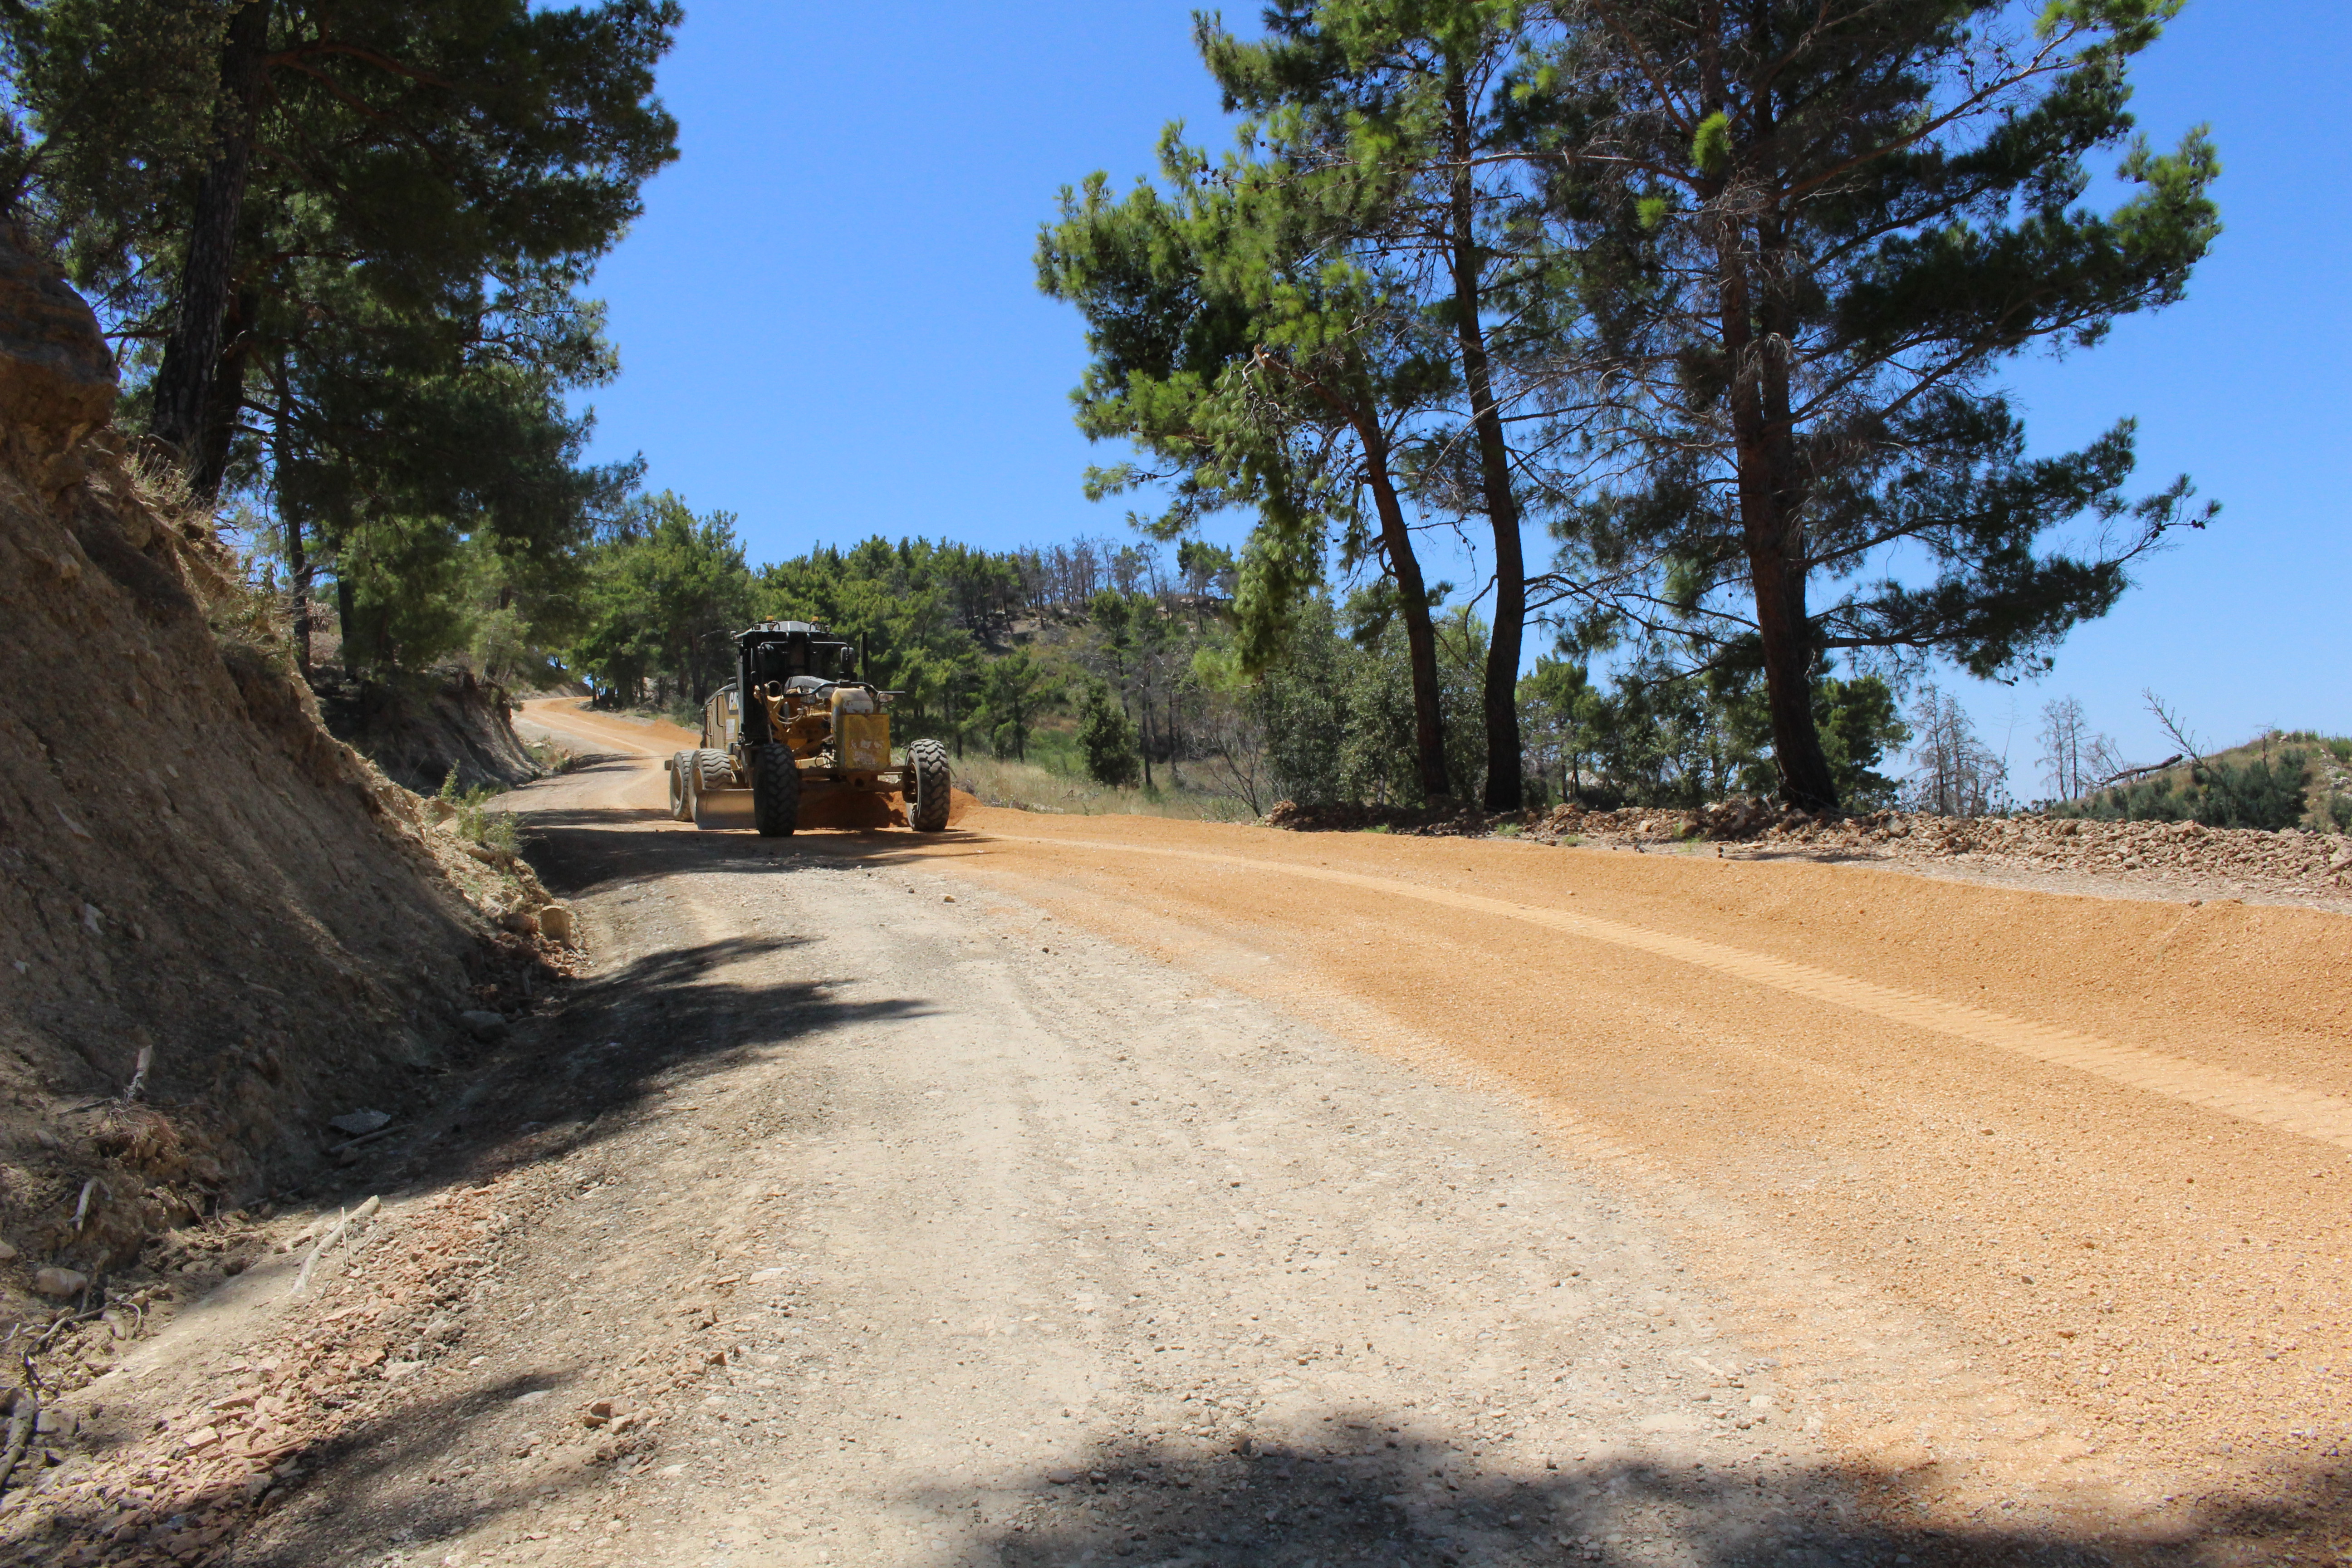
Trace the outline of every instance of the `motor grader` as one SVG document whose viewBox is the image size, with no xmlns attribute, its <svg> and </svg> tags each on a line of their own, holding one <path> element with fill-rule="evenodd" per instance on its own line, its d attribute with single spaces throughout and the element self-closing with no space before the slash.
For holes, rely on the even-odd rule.
<svg viewBox="0 0 2352 1568">
<path fill-rule="evenodd" d="M 856 648 L 811 622 L 765 621 L 736 635 L 737 671 L 704 705 L 699 746 L 667 758 L 672 816 L 710 827 L 740 823 L 741 802 L 750 802 L 751 824 L 762 837 L 791 836 L 808 815 L 842 820 L 843 813 L 818 811 L 822 805 L 850 805 L 859 795 L 874 801 L 873 820 L 887 816 L 880 796 L 895 792 L 903 798 L 905 821 L 916 831 L 938 832 L 949 824 L 950 776 L 945 750 L 936 740 L 918 739 L 906 747 L 902 762 L 892 763 L 887 707 L 896 695 L 861 679 Z"/>
</svg>

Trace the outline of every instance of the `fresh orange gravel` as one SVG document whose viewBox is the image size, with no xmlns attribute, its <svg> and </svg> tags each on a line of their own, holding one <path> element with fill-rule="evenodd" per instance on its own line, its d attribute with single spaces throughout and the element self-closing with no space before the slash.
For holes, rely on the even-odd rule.
<svg viewBox="0 0 2352 1568">
<path fill-rule="evenodd" d="M 1977 1370 L 1856 1393 L 1847 1436 L 1872 1463 L 1916 1473 L 1922 1495 L 2060 1485 L 2068 1478 L 2129 1477 L 2184 1496 L 2218 1488 L 2309 1493 L 2352 1440 L 2352 1342 L 2341 1307 L 2352 1163 L 2352 919 L 2307 910 L 2065 897 L 1826 867 L 1363 834 L 1297 835 L 1152 818 L 1054 817 L 982 808 L 918 853 L 1383 1047 L 1431 1051 L 1515 1087 L 1554 1112 L 1566 1154 L 1607 1161 L 1706 1208 L 1725 1274 L 1756 1280 L 1759 1316 L 1832 1357 L 1841 1331 L 1788 1285 L 1791 1259 L 1826 1268 L 1854 1300 L 1903 1307 L 1943 1330 Z M 2024 1402 L 2066 1413 L 2054 1431 L 2010 1419 Z"/>
</svg>

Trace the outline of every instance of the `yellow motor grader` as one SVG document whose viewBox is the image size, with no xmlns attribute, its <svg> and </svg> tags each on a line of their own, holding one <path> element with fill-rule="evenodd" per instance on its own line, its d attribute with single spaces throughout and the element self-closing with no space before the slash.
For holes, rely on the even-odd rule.
<svg viewBox="0 0 2352 1568">
<path fill-rule="evenodd" d="M 906 821 L 915 831 L 938 832 L 949 825 L 950 778 L 946 751 L 936 740 L 919 739 L 906 747 L 902 762 L 892 763 L 887 707 L 894 695 L 860 678 L 856 648 L 807 621 L 764 621 L 737 635 L 738 672 L 705 702 L 699 748 L 677 752 L 667 760 L 672 816 L 711 827 L 740 821 L 740 804 L 749 800 L 751 824 L 762 837 L 790 836 L 804 816 L 854 822 L 856 815 L 820 809 L 861 796 L 874 803 L 871 817 L 887 818 L 883 795 L 900 795 Z"/>
</svg>

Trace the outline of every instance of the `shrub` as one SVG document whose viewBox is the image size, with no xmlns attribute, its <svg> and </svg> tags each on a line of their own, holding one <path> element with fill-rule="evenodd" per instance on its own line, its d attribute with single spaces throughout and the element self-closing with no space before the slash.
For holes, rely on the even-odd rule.
<svg viewBox="0 0 2352 1568">
<path fill-rule="evenodd" d="M 1140 776 L 1141 769 L 1136 729 L 1125 709 L 1114 700 L 1108 686 L 1098 681 L 1089 687 L 1081 708 L 1078 739 L 1088 776 L 1097 783 L 1110 787 L 1131 787 Z"/>
<path fill-rule="evenodd" d="M 2138 784 L 2112 788 L 2053 808 L 2050 816 L 2112 821 L 2193 821 L 2213 827 L 2275 830 L 2299 825 L 2305 816 L 2305 781 L 2308 756 L 2304 752 L 2291 749 L 2240 763 L 2210 761 L 2191 765 L 2184 781 L 2171 773 Z"/>
</svg>

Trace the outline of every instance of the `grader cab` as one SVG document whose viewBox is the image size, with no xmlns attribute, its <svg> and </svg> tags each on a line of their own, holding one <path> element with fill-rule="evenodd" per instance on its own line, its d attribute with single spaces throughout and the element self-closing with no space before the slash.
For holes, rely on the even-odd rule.
<svg viewBox="0 0 2352 1568">
<path fill-rule="evenodd" d="M 764 837 L 791 835 L 812 807 L 854 804 L 843 797 L 901 795 L 906 823 L 919 832 L 938 832 L 948 824 L 950 780 L 945 750 L 936 740 L 918 739 L 893 763 L 887 707 L 894 695 L 860 678 L 856 648 L 809 622 L 769 620 L 737 635 L 737 674 L 705 702 L 699 747 L 668 758 L 672 816 L 715 826 L 749 801 L 751 825 Z M 856 821 L 856 816 L 824 811 L 829 820 Z"/>
</svg>

